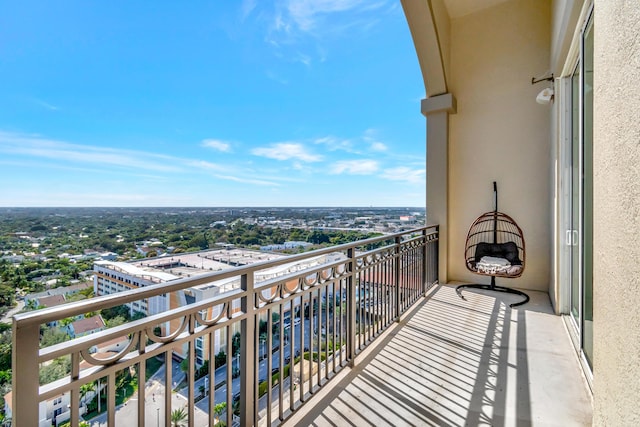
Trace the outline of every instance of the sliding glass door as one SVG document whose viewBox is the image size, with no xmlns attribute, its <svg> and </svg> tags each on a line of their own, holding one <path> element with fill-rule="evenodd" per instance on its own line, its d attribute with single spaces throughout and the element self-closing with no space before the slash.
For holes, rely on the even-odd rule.
<svg viewBox="0 0 640 427">
<path fill-rule="evenodd" d="M 583 34 L 582 51 L 583 64 L 582 103 L 582 146 L 583 150 L 582 203 L 583 214 L 582 239 L 582 258 L 583 262 L 582 271 L 582 349 L 589 364 L 592 368 L 593 354 L 593 226 L 593 77 L 594 53 L 593 18 L 591 18 Z"/>
<path fill-rule="evenodd" d="M 570 314 L 577 332 L 580 349 L 587 363 L 592 367 L 593 353 L 593 296 L 592 292 L 593 270 L 593 22 L 591 17 L 582 31 L 580 43 L 580 54 L 574 70 L 570 78 L 570 144 L 570 148 L 566 150 L 569 170 L 565 175 L 569 189 L 566 203 L 569 213 L 566 218 L 567 224 L 565 238 L 567 248 L 569 265 L 567 269 L 570 288 L 569 296 L 570 302 Z"/>
</svg>

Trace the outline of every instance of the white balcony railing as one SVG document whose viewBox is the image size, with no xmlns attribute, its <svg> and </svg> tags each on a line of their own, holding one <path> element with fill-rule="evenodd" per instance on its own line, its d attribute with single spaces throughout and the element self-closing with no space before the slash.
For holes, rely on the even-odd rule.
<svg viewBox="0 0 640 427">
<path fill-rule="evenodd" d="M 13 326 L 13 393 L 11 402 L 13 425 L 24 426 L 52 425 L 43 414 L 52 400 L 70 403 L 57 411 L 58 420 L 70 419 L 71 427 L 78 427 L 84 416 L 93 425 L 170 425 L 176 410 L 183 408 L 189 425 L 276 425 L 290 416 L 304 404 L 339 371 L 350 365 L 362 350 L 424 294 L 437 279 L 438 226 L 430 226 L 283 258 L 189 278 L 41 310 L 15 315 Z M 42 348 L 40 343 L 41 327 L 55 321 L 162 295 L 168 295 L 230 279 L 239 279 L 241 287 L 220 295 L 66 342 Z M 327 263 L 255 283 L 255 272 L 332 253 L 343 254 Z M 58 378 L 41 384 L 40 371 L 52 364 L 59 364 L 62 371 Z M 221 335 L 227 340 L 225 361 L 213 361 Z M 108 353 L 94 352 L 108 342 L 121 343 L 119 349 Z M 239 351 L 233 355 L 232 335 L 240 331 Z M 197 358 L 211 360 L 204 372 L 197 364 Z M 153 379 L 144 373 L 153 365 L 160 367 Z M 180 371 L 175 355 L 186 356 Z"/>
</svg>

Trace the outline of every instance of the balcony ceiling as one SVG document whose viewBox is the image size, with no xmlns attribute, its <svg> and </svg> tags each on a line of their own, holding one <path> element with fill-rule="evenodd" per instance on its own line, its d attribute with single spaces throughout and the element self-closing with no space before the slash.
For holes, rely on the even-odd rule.
<svg viewBox="0 0 640 427">
<path fill-rule="evenodd" d="M 452 19 L 461 17 L 496 5 L 507 1 L 509 0 L 444 0 L 449 15 Z"/>
</svg>

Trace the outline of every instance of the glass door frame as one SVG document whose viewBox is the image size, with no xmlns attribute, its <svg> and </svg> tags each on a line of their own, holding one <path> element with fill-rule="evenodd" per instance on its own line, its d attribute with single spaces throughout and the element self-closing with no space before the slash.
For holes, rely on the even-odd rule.
<svg viewBox="0 0 640 427">
<path fill-rule="evenodd" d="M 560 273 L 561 311 L 564 315 L 574 346 L 580 357 L 588 382 L 592 382 L 592 362 L 585 354 L 585 224 L 585 209 L 586 197 L 590 197 L 592 202 L 592 195 L 585 195 L 585 173 L 592 173 L 592 168 L 585 169 L 585 59 L 584 42 L 587 31 L 593 32 L 593 3 L 587 7 L 580 29 L 573 43 L 577 45 L 573 55 L 568 57 L 567 65 L 557 83 L 560 94 L 558 109 L 559 114 L 560 160 L 559 192 L 560 198 L 560 223 L 558 239 L 561 247 L 559 257 Z M 576 127 L 574 111 L 576 99 L 578 103 L 577 117 L 578 122 Z M 577 98 L 574 98 L 575 91 L 574 82 L 578 76 Z M 574 292 L 574 283 L 578 285 L 577 296 Z M 593 268 L 589 262 L 586 268 Z M 592 247 L 593 241 L 586 242 Z M 573 171 L 577 168 L 577 178 Z M 577 305 L 577 314 L 573 311 Z M 591 123 L 586 124 L 593 126 L 591 115 Z M 591 140 L 586 142 L 592 144 Z"/>
</svg>

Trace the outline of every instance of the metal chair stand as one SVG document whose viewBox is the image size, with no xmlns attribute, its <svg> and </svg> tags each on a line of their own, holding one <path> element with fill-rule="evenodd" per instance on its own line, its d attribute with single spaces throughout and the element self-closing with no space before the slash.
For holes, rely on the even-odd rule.
<svg viewBox="0 0 640 427">
<path fill-rule="evenodd" d="M 525 293 L 516 289 L 495 285 L 495 276 L 491 276 L 491 284 L 468 284 L 460 285 L 456 287 L 456 292 L 460 298 L 466 301 L 466 298 L 462 294 L 462 289 L 480 289 L 501 292 L 519 295 L 525 298 L 522 301 L 510 304 L 509 307 L 511 308 L 525 304 L 530 300 L 529 296 Z"/>
</svg>

